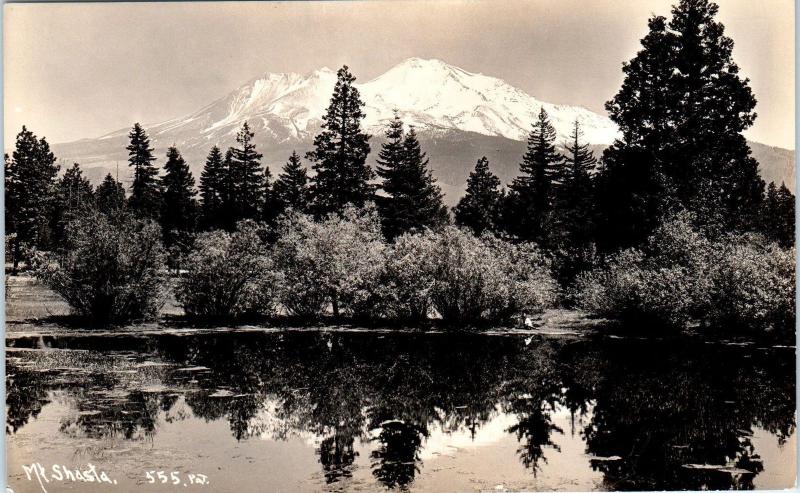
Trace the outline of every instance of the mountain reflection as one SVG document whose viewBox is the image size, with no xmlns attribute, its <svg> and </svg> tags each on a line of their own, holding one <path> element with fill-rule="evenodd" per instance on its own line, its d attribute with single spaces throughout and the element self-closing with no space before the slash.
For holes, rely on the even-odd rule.
<svg viewBox="0 0 800 493">
<path fill-rule="evenodd" d="M 782 443 L 795 431 L 794 400 L 794 352 L 786 350 L 747 348 L 682 340 L 649 342 L 628 340 L 535 338 L 526 345 L 522 337 L 460 334 L 386 335 L 356 333 L 241 334 L 155 337 L 145 348 L 136 345 L 135 369 L 125 374 L 117 361 L 103 368 L 96 364 L 92 378 L 68 378 L 55 359 L 48 371 L 23 362 L 25 353 L 8 361 L 6 433 L 16 434 L 49 403 L 49 392 L 60 390 L 70 397 L 72 412 L 61 420 L 61 432 L 71 437 L 149 439 L 158 431 L 159 416 L 168 413 L 182 395 L 193 416 L 209 421 L 227 420 L 232 439 L 314 437 L 319 467 L 328 484 L 352 477 L 361 446 L 369 448 L 368 462 L 373 477 L 387 488 L 406 489 L 424 469 L 422 453 L 433 429 L 472 436 L 500 412 L 516 422 L 504 431 L 518 443 L 517 458 L 535 476 L 547 463 L 547 457 L 561 452 L 556 437 L 568 433 L 582 439 L 593 469 L 603 474 L 604 488 L 623 490 L 698 489 L 753 489 L 753 479 L 764 467 L 752 440 L 753 428 L 764 428 Z M 66 349 L 95 349 L 76 339 L 62 338 L 51 343 Z M 552 415 L 561 408 L 572 415 L 570 430 L 557 426 Z M 142 367 L 142 360 L 160 365 Z M 145 393 L 141 388 L 159 384 Z"/>
</svg>

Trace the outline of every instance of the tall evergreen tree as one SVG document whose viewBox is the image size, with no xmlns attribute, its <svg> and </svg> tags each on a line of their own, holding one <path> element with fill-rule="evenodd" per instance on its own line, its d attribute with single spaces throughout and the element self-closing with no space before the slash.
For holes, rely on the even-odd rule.
<svg viewBox="0 0 800 493">
<path fill-rule="evenodd" d="M 269 168 L 265 166 L 264 171 L 264 182 L 263 195 L 261 207 L 261 220 L 270 226 L 274 226 L 276 221 L 276 220 L 282 211 L 282 206 L 278 199 L 274 189 L 274 185 L 272 178 L 272 174 Z"/>
<path fill-rule="evenodd" d="M 246 121 L 237 135 L 236 140 L 239 146 L 230 149 L 229 173 L 232 179 L 232 187 L 229 192 L 229 198 L 233 215 L 232 219 L 236 222 L 246 219 L 252 219 L 257 220 L 263 212 L 263 207 L 265 184 L 265 179 L 260 161 L 263 155 L 256 151 L 256 147 L 253 141 L 254 134 Z"/>
<path fill-rule="evenodd" d="M 5 224 L 7 234 L 14 234 L 13 251 L 13 270 L 17 271 L 22 246 L 46 246 L 49 230 L 48 214 L 54 199 L 56 177 L 59 167 L 46 139 L 39 139 L 24 126 L 16 138 L 15 147 L 10 160 L 6 157 L 5 170 Z"/>
<path fill-rule="evenodd" d="M 195 182 L 189 167 L 175 146 L 171 146 L 166 153 L 167 160 L 164 166 L 165 173 L 161 180 L 162 198 L 161 224 L 163 233 L 164 242 L 167 247 L 177 244 L 188 247 L 188 236 L 195 231 L 197 222 L 198 208 L 194 186 Z"/>
<path fill-rule="evenodd" d="M 592 175 L 597 162 L 588 144 L 581 142 L 582 134 L 579 122 L 575 120 L 572 133 L 565 146 L 562 180 L 556 199 L 556 216 L 559 226 L 560 233 L 568 246 L 576 246 L 585 245 L 593 240 L 593 216 L 594 212 Z"/>
<path fill-rule="evenodd" d="M 314 139 L 314 150 L 307 154 L 307 158 L 311 160 L 316 174 L 311 180 L 311 187 L 313 199 L 312 208 L 318 217 L 343 210 L 344 206 L 349 203 L 359 207 L 374 198 L 374 186 L 369 183 L 375 175 L 365 161 L 370 151 L 369 136 L 361 130 L 361 121 L 364 117 L 362 110 L 363 105 L 358 89 L 354 87 L 355 78 L 345 65 L 337 73 L 337 82 L 327 111 L 323 118 L 322 130 Z"/>
<path fill-rule="evenodd" d="M 106 214 L 112 214 L 124 207 L 125 203 L 125 190 L 123 185 L 119 182 L 109 173 L 106 176 L 103 181 L 97 188 L 95 194 L 95 199 L 98 210 Z"/>
<path fill-rule="evenodd" d="M 549 245 L 553 222 L 553 208 L 556 189 L 562 181 L 563 158 L 555 149 L 556 132 L 549 119 L 547 112 L 542 107 L 528 139 L 527 148 L 520 166 L 521 175 L 514 179 L 509 187 L 510 191 L 507 198 L 505 208 L 505 223 L 509 233 L 522 241 L 535 241 L 545 245 Z"/>
<path fill-rule="evenodd" d="M 381 187 L 388 195 L 392 192 L 391 187 L 395 184 L 389 180 L 398 169 L 401 168 L 404 158 L 404 147 L 403 142 L 404 134 L 403 123 L 399 116 L 399 114 L 395 111 L 393 120 L 389 122 L 385 133 L 386 141 L 381 147 L 378 155 L 376 171 L 377 175 L 384 181 Z"/>
<path fill-rule="evenodd" d="M 72 167 L 66 170 L 65 174 L 60 179 L 58 185 L 58 199 L 62 201 L 68 209 L 77 209 L 92 205 L 94 198 L 94 191 L 93 187 L 88 179 L 84 177 L 81 169 L 79 163 L 73 163 Z"/>
<path fill-rule="evenodd" d="M 73 163 L 72 167 L 68 169 L 57 183 L 52 212 L 53 241 L 56 246 L 62 245 L 65 238 L 66 225 L 85 209 L 94 206 L 95 201 L 93 188 L 89 180 L 84 177 L 78 163 Z"/>
<path fill-rule="evenodd" d="M 789 247 L 794 245 L 795 227 L 795 197 L 782 182 L 781 187 L 776 187 L 775 183 L 771 182 L 767 188 L 767 192 L 762 207 L 760 221 L 759 220 L 761 232 L 768 238 L 773 241 L 778 242 L 781 246 Z"/>
<path fill-rule="evenodd" d="M 477 161 L 475 168 L 468 177 L 466 194 L 460 200 L 454 209 L 454 217 L 457 225 L 469 228 L 478 236 L 486 232 L 498 232 L 501 207 L 505 196 L 500 189 L 500 179 L 489 171 L 489 160 L 485 156 Z"/>
<path fill-rule="evenodd" d="M 210 151 L 201 174 L 199 187 L 201 199 L 201 226 L 205 229 L 217 229 L 223 227 L 223 223 L 221 215 L 223 214 L 223 202 L 226 196 L 224 188 L 226 169 L 222 154 L 218 146 L 214 145 Z"/>
<path fill-rule="evenodd" d="M 310 200 L 307 171 L 301 164 L 300 157 L 294 150 L 284 166 L 273 187 L 274 196 L 282 213 L 289 208 L 300 212 L 307 212 Z"/>
<path fill-rule="evenodd" d="M 128 206 L 138 217 L 157 219 L 161 209 L 161 196 L 158 178 L 158 169 L 152 164 L 155 160 L 148 136 L 140 124 L 136 123 L 129 134 L 130 143 L 126 148 L 129 153 L 129 165 L 133 167 L 134 174 Z"/>
<path fill-rule="evenodd" d="M 429 161 L 422 150 L 413 127 L 404 135 L 402 122 L 397 114 L 388 127 L 386 135 L 387 139 L 380 152 L 377 173 L 383 180 L 381 187 L 386 195 L 376 199 L 381 216 L 384 234 L 390 240 L 406 232 L 420 231 L 425 228 L 434 228 L 445 224 L 449 219 L 447 210 L 443 203 L 443 196 L 428 166 Z"/>
<path fill-rule="evenodd" d="M 763 183 L 742 132 L 754 122 L 756 101 L 746 80 L 739 77 L 739 69 L 732 59 L 733 41 L 725 36 L 723 25 L 714 19 L 719 7 L 708 0 L 681 0 L 672 10 L 672 19 L 658 16 L 649 19 L 649 32 L 642 40 L 643 49 L 623 67 L 626 78 L 619 93 L 605 105 L 611 117 L 620 127 L 622 137 L 604 152 L 605 168 L 598 202 L 604 226 L 600 228 L 600 242 L 607 250 L 641 242 L 658 222 L 648 215 L 678 208 L 699 209 L 698 219 L 709 220 L 708 210 L 721 209 L 714 217 L 723 221 L 722 229 L 748 228 L 757 214 L 763 191 Z"/>
<path fill-rule="evenodd" d="M 220 223 L 223 229 L 231 232 L 235 229 L 239 216 L 235 192 L 237 183 L 236 170 L 233 163 L 233 149 L 229 148 L 226 152 L 223 161 L 223 177 L 221 181 L 222 199 L 222 213 L 220 217 Z"/>
</svg>

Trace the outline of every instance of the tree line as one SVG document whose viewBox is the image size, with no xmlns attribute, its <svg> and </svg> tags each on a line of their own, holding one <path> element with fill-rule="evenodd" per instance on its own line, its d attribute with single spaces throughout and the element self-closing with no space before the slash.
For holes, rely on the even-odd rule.
<svg viewBox="0 0 800 493">
<path fill-rule="evenodd" d="M 622 66 L 626 77 L 619 92 L 605 105 L 611 118 L 620 128 L 620 137 L 597 159 L 583 139 L 579 120 L 561 147 L 547 113 L 542 107 L 532 125 L 517 177 L 505 188 L 490 170 L 486 156 L 479 159 L 467 180 L 466 192 L 452 212 L 455 224 L 479 236 L 488 235 L 515 244 L 535 243 L 552 258 L 555 275 L 564 287 L 570 285 L 581 272 L 608 265 L 616 253 L 645 245 L 660 226 L 678 216 L 715 242 L 731 234 L 757 233 L 784 248 L 794 246 L 794 197 L 784 184 L 765 186 L 742 132 L 754 123 L 756 99 L 732 58 L 733 43 L 716 20 L 717 6 L 707 0 L 682 0 L 673 8 L 671 19 L 653 16 L 638 55 Z M 397 114 L 388 124 L 375 171 L 365 162 L 371 150 L 370 137 L 362 127 L 364 105 L 347 65 L 337 71 L 337 82 L 312 150 L 304 154 L 314 172 L 311 176 L 294 151 L 275 180 L 263 164 L 247 121 L 240 127 L 235 144 L 224 152 L 217 145 L 211 148 L 199 181 L 199 199 L 191 171 L 174 144 L 167 152 L 163 176 L 159 176 L 148 134 L 137 122 L 129 133 L 128 153 L 134 179 L 128 192 L 109 174 L 95 191 L 76 164 L 57 179 L 58 168 L 48 143 L 23 127 L 10 160 L 6 155 L 6 229 L 14 235 L 11 247 L 15 268 L 24 245 L 45 249 L 62 245 L 66 225 L 88 206 L 106 213 L 122 210 L 160 225 L 163 241 L 173 263 L 189 253 L 198 231 L 220 230 L 233 232 L 241 221 L 264 222 L 268 244 L 280 240 L 279 218 L 292 213 L 308 215 L 320 223 L 353 207 L 360 210 L 375 203 L 383 237 L 389 243 L 406 234 L 441 230 L 452 221 L 414 128 L 405 125 Z"/>
<path fill-rule="evenodd" d="M 197 231 L 221 229 L 232 231 L 241 220 L 256 220 L 273 226 L 278 217 L 289 209 L 322 218 L 331 213 L 343 211 L 347 204 L 361 207 L 370 202 L 377 202 L 386 236 L 392 238 L 405 232 L 446 224 L 450 221 L 442 194 L 428 166 L 428 160 L 412 127 L 406 131 L 402 121 L 397 115 L 387 129 L 388 142 L 381 147 L 377 172 L 383 183 L 375 184 L 376 173 L 365 162 L 370 151 L 369 136 L 361 128 L 363 102 L 353 84 L 355 79 L 346 66 L 338 71 L 338 80 L 320 133 L 314 140 L 314 150 L 305 154 L 315 173 L 310 177 L 298 154 L 293 152 L 274 182 L 269 168 L 261 164 L 262 154 L 257 151 L 249 124 L 245 122 L 237 134 L 236 144 L 224 152 L 217 146 L 211 147 L 199 180 L 199 201 L 194 176 L 175 145 L 168 148 L 162 176 L 155 164 L 156 157 L 145 129 L 137 122 L 129 132 L 128 163 L 133 171 L 133 180 L 128 191 L 109 173 L 95 191 L 77 163 L 58 179 L 58 167 L 45 139 L 38 140 L 25 126 L 17 137 L 16 148 L 10 160 L 6 155 L 7 222 L 10 233 L 15 233 L 14 265 L 19 259 L 19 246 L 24 244 L 45 249 L 60 244 L 65 223 L 80 209 L 91 206 L 105 212 L 124 209 L 141 219 L 154 220 L 161 225 L 165 247 L 185 249 Z"/>
</svg>

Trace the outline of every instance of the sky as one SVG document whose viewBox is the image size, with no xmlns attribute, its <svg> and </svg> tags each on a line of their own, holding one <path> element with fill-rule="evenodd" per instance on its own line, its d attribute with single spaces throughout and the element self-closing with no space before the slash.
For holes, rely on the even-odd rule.
<svg viewBox="0 0 800 493">
<path fill-rule="evenodd" d="M 310 72 L 324 66 L 335 68 L 347 63 L 361 82 L 369 81 L 408 57 L 436 58 L 469 71 L 498 77 L 545 102 L 579 105 L 604 114 L 603 104 L 616 93 L 623 79 L 621 63 L 635 56 L 651 15 L 668 15 L 672 0 L 485 0 L 393 1 L 363 1 L 241 3 L 235 2 L 36 4 L 6 4 L 4 12 L 4 147 L 9 148 L 23 123 L 53 143 L 100 136 L 138 121 L 148 125 L 185 115 L 221 97 L 251 79 L 267 72 Z M 746 133 L 749 139 L 794 150 L 794 0 L 722 0 L 718 17 L 735 43 L 734 57 L 758 99 L 756 124 Z"/>
</svg>

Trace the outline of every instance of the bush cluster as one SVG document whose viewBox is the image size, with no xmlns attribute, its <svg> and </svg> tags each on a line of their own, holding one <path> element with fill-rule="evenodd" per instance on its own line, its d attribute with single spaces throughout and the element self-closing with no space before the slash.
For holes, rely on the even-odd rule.
<svg viewBox="0 0 800 493">
<path fill-rule="evenodd" d="M 319 319 L 327 314 L 357 320 L 420 321 L 438 313 L 446 322 L 463 324 L 505 322 L 518 315 L 537 313 L 553 302 L 556 288 L 546 258 L 533 247 L 514 245 L 489 237 L 479 238 L 452 226 L 437 232 L 401 235 L 391 246 L 382 240 L 379 217 L 373 207 L 358 209 L 349 207 L 340 215 L 333 215 L 318 221 L 307 215 L 290 212 L 280 220 L 278 238 L 268 251 L 266 247 L 238 248 L 239 260 L 231 259 L 232 242 L 223 242 L 224 233 L 214 233 L 212 237 L 224 245 L 217 248 L 202 236 L 187 263 L 205 265 L 191 268 L 178 285 L 178 299 L 190 313 L 205 314 L 198 309 L 219 298 L 219 286 L 246 286 L 230 280 L 246 266 L 265 275 L 252 281 L 252 289 L 240 288 L 242 306 L 261 309 L 263 314 L 271 314 L 275 305 L 281 306 L 289 315 L 307 320 Z"/>
<path fill-rule="evenodd" d="M 547 258 L 534 246 L 511 244 L 487 235 L 479 238 L 451 225 L 440 230 L 402 235 L 389 245 L 382 238 L 380 218 L 373 206 L 358 209 L 351 207 L 320 220 L 290 210 L 279 219 L 276 236 L 251 221 L 240 222 L 235 232 L 215 231 L 199 234 L 185 260 L 175 287 L 175 298 L 189 316 L 208 319 L 285 314 L 305 320 L 317 320 L 329 314 L 354 320 L 397 322 L 417 322 L 436 316 L 451 324 L 506 323 L 515 317 L 538 313 L 554 302 L 556 287 Z M 122 214 L 111 217 L 92 211 L 67 225 L 68 244 L 63 258 L 47 258 L 36 272 L 79 313 L 101 322 L 121 323 L 155 316 L 163 303 L 167 278 L 165 255 L 157 225 Z M 277 238 L 271 245 L 266 239 Z"/>
<path fill-rule="evenodd" d="M 282 313 L 305 320 L 317 320 L 331 314 L 336 318 L 392 322 L 419 322 L 435 316 L 452 326 L 509 323 L 516 317 L 531 316 L 554 304 L 558 288 L 548 258 L 532 243 L 514 244 L 489 235 L 478 237 L 454 226 L 402 235 L 389 244 L 382 239 L 380 219 L 373 206 L 358 209 L 351 207 L 320 220 L 290 210 L 279 220 L 276 240 L 270 245 L 268 232 L 252 221 L 241 222 L 235 232 L 214 231 L 198 235 L 177 282 L 175 296 L 189 316 L 211 319 L 258 315 L 268 317 Z M 795 253 L 754 234 L 729 234 L 711 238 L 693 226 L 692 217 L 680 215 L 662 224 L 641 248 L 629 248 L 607 259 L 603 266 L 579 275 L 572 296 L 579 307 L 603 316 L 655 328 L 684 328 L 693 323 L 718 329 L 791 331 L 795 318 Z M 64 252 L 40 257 L 36 275 L 68 302 L 75 312 L 99 323 L 122 323 L 155 317 L 164 301 L 168 281 L 158 226 L 123 213 L 110 215 L 90 211 L 68 224 Z"/>
<path fill-rule="evenodd" d="M 690 216 L 679 215 L 658 228 L 642 249 L 627 249 L 609 259 L 606 265 L 579 276 L 575 294 L 579 306 L 592 312 L 628 323 L 636 323 L 655 328 L 683 328 L 692 322 L 720 329 L 753 330 L 773 329 L 790 330 L 794 327 L 795 309 L 795 278 L 794 249 L 788 250 L 767 242 L 757 235 L 728 234 L 712 240 L 693 227 Z"/>
<path fill-rule="evenodd" d="M 160 228 L 156 223 L 138 221 L 129 215 L 121 213 L 110 216 L 91 210 L 70 223 L 66 233 L 66 247 L 63 253 L 47 255 L 40 259 L 35 272 L 38 278 L 64 298 L 76 313 L 100 324 L 119 323 L 149 319 L 157 315 L 164 302 L 167 279 L 162 267 L 165 261 L 165 253 L 160 240 Z"/>
<path fill-rule="evenodd" d="M 289 314 L 303 318 L 318 318 L 330 308 L 335 316 L 344 315 L 359 318 L 368 313 L 385 258 L 385 245 L 382 240 L 380 220 L 374 208 L 358 209 L 348 206 L 341 215 L 333 214 L 320 221 L 315 221 L 311 216 L 290 212 L 281 219 L 279 226 L 279 238 L 273 248 L 275 267 L 286 281 L 279 291 L 279 301 Z"/>
<path fill-rule="evenodd" d="M 275 291 L 279 283 L 265 244 L 262 240 L 263 232 L 252 220 L 240 223 L 236 232 L 230 233 L 219 230 L 200 234 L 195 241 L 194 248 L 185 259 L 186 272 L 182 273 L 176 287 L 176 298 L 189 316 L 208 318 L 225 318 L 256 314 L 271 315 L 275 313 Z"/>
<path fill-rule="evenodd" d="M 517 245 L 505 242 L 488 235 L 478 238 L 468 231 L 448 225 L 439 231 L 400 235 L 394 244 L 388 247 L 379 285 L 373 291 L 373 314 L 387 319 L 413 321 L 425 320 L 429 315 L 437 315 L 450 324 L 503 323 L 517 317 L 539 313 L 554 302 L 556 290 L 556 284 L 551 274 L 549 261 L 532 245 Z"/>
</svg>

